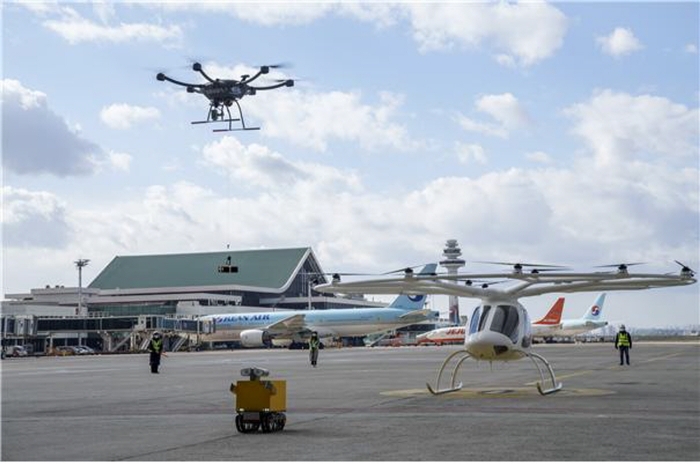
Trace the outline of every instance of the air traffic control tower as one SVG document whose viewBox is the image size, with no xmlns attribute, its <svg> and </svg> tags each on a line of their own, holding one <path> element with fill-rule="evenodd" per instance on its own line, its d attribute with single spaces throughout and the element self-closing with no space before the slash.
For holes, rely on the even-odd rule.
<svg viewBox="0 0 700 466">
<path fill-rule="evenodd" d="M 441 266 L 447 269 L 448 275 L 457 275 L 458 269 L 466 264 L 464 260 L 460 259 L 461 253 L 457 240 L 453 239 L 446 240 L 445 248 L 443 251 L 443 255 L 446 259 L 440 262 Z M 458 296 L 450 295 L 449 298 L 449 320 L 454 325 L 460 325 L 459 304 Z"/>
</svg>

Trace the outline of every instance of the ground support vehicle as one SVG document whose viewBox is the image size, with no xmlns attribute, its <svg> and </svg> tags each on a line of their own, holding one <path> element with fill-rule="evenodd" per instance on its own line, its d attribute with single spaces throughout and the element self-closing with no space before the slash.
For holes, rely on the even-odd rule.
<svg viewBox="0 0 700 466">
<path fill-rule="evenodd" d="M 270 372 L 265 369 L 254 367 L 241 369 L 241 375 L 249 377 L 249 380 L 243 380 L 231 384 L 230 390 L 236 397 L 236 414 L 235 422 L 237 430 L 242 433 L 251 433 L 260 430 L 265 433 L 280 431 L 284 428 L 286 421 L 286 380 L 261 380 L 261 377 L 268 376 Z"/>
</svg>

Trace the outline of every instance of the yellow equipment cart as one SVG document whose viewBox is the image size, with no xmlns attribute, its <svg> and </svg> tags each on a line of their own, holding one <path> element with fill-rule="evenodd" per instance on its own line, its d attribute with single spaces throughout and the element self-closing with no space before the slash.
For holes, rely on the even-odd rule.
<svg viewBox="0 0 700 466">
<path fill-rule="evenodd" d="M 249 433 L 256 432 L 259 428 L 265 433 L 280 431 L 284 428 L 286 421 L 286 380 L 260 380 L 261 378 L 269 375 L 269 371 L 263 368 L 251 367 L 241 369 L 241 375 L 249 377 L 249 380 L 243 380 L 230 386 L 230 391 L 236 396 L 236 415 L 235 422 L 237 430 L 242 433 Z"/>
</svg>

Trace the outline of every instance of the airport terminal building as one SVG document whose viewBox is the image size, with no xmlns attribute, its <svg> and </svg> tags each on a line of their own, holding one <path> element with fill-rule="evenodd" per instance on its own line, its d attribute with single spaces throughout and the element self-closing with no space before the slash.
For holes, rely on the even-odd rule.
<svg viewBox="0 0 700 466">
<path fill-rule="evenodd" d="M 311 248 L 268 249 L 152 255 L 116 256 L 87 287 L 80 290 L 76 287 L 36 288 L 25 294 L 8 294 L 3 305 L 3 315 L 77 315 L 79 294 L 84 315 L 95 316 L 154 315 L 204 315 L 223 312 L 222 307 L 232 306 L 229 312 L 256 312 L 261 308 L 300 309 L 328 309 L 344 307 L 381 307 L 384 303 L 367 301 L 359 297 L 340 297 L 319 294 L 312 289 L 314 285 L 328 281 Z"/>
<path fill-rule="evenodd" d="M 13 345 L 36 340 L 42 348 L 42 341 L 52 337 L 71 345 L 77 335 L 111 350 L 124 344 L 129 332 L 139 331 L 143 334 L 156 328 L 184 332 L 201 332 L 201 322 L 194 318 L 213 314 L 283 310 L 330 309 L 356 307 L 384 307 L 387 303 L 367 300 L 362 296 L 337 296 L 317 293 L 312 287 L 328 280 L 310 247 L 149 255 L 116 256 L 87 287 L 49 287 L 32 289 L 29 293 L 7 295 L 2 304 L 2 336 L 13 335 Z M 122 344 L 114 343 L 119 338 Z"/>
</svg>

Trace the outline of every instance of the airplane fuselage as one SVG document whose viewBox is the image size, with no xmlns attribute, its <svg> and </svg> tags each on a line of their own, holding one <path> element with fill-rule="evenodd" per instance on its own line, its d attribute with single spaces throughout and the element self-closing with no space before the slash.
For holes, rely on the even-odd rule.
<svg viewBox="0 0 700 466">
<path fill-rule="evenodd" d="M 263 329 L 277 322 L 297 316 L 303 316 L 305 327 L 318 331 L 321 336 L 347 337 L 364 336 L 374 333 L 386 331 L 437 318 L 437 311 L 426 311 L 422 315 L 416 312 L 406 315 L 412 312 L 405 309 L 383 308 L 378 309 L 358 308 L 349 309 L 321 310 L 275 311 L 255 313 L 210 315 L 205 318 L 215 321 L 215 332 L 204 337 L 211 341 L 219 341 L 238 340 L 242 331 L 253 329 Z M 297 336 L 293 330 L 288 336 Z"/>
</svg>

